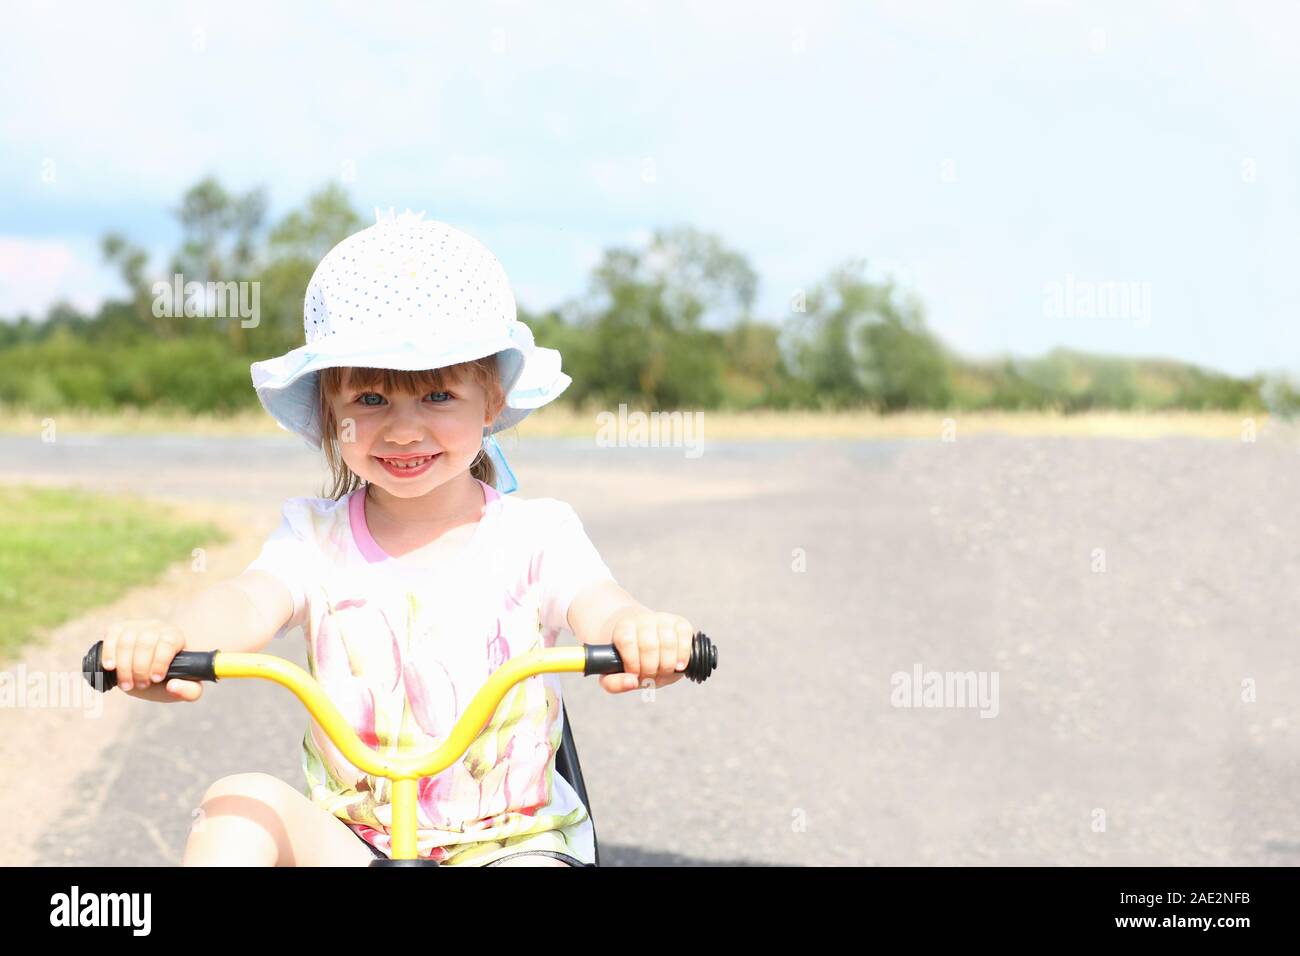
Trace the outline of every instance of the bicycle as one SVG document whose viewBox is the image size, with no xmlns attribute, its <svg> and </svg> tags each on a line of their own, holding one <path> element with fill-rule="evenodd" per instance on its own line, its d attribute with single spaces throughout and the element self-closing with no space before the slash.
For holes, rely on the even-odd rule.
<svg viewBox="0 0 1300 956">
<path fill-rule="evenodd" d="M 362 771 L 389 779 L 392 784 L 392 858 L 372 860 L 370 866 L 436 866 L 441 864 L 417 856 L 417 796 L 420 779 L 437 775 L 462 758 L 515 683 L 538 674 L 581 672 L 586 676 L 622 673 L 625 665 L 614 644 L 555 647 L 536 650 L 510 659 L 500 666 L 472 698 L 443 742 L 431 751 L 418 754 L 382 754 L 364 744 L 313 677 L 296 664 L 274 655 L 219 651 L 179 651 L 164 677 L 208 681 L 230 678 L 264 678 L 280 684 L 292 691 L 347 759 Z M 683 674 L 694 683 L 703 683 L 717 668 L 717 647 L 702 631 L 693 634 L 691 659 Z M 105 693 L 117 686 L 117 671 L 106 672 L 101 664 L 102 640 L 93 645 L 83 659 L 82 673 L 93 688 Z M 560 773 L 561 755 L 576 779 L 569 780 L 591 814 L 566 713 L 563 743 L 556 759 L 556 771 Z"/>
</svg>

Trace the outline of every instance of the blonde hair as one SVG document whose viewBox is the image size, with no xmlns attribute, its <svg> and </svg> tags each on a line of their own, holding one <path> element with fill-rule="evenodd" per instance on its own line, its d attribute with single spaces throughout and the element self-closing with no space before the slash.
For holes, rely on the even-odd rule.
<svg viewBox="0 0 1300 956">
<path fill-rule="evenodd" d="M 332 407 L 332 397 L 346 389 L 373 388 L 384 394 L 403 393 L 425 395 L 430 392 L 448 390 L 452 381 L 467 377 L 482 387 L 488 398 L 487 404 L 493 418 L 500 414 L 505 403 L 495 354 L 438 369 L 410 371 L 360 367 L 330 367 L 319 372 L 318 404 L 323 450 L 331 473 L 332 489 L 325 496 L 338 500 L 360 487 L 362 481 L 346 464 L 339 449 L 338 426 Z M 490 485 L 495 484 L 496 476 L 492 461 L 482 449 L 469 470 L 472 476 Z"/>
</svg>

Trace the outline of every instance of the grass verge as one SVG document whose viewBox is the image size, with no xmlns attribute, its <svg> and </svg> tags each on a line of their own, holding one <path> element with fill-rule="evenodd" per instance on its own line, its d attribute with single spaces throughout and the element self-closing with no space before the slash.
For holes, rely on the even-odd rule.
<svg viewBox="0 0 1300 956">
<path fill-rule="evenodd" d="M 179 521 L 160 505 L 133 497 L 105 496 L 72 489 L 5 486 L 5 507 L 0 510 L 0 661 L 16 657 L 23 646 L 53 627 L 93 607 L 110 602 L 127 589 L 151 581 L 171 563 L 191 559 L 193 548 L 227 541 L 227 533 L 212 525 Z"/>
</svg>

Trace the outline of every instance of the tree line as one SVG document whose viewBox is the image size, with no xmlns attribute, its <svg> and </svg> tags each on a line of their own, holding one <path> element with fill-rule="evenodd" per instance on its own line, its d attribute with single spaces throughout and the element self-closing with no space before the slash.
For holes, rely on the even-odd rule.
<svg viewBox="0 0 1300 956">
<path fill-rule="evenodd" d="M 640 248 L 609 247 L 592 270 L 585 291 L 547 312 L 519 311 L 540 345 L 558 348 L 573 382 L 560 402 L 607 408 L 622 403 L 651 409 L 874 409 L 885 413 L 910 409 L 1143 410 L 1290 410 L 1300 405 L 1300 390 L 1292 383 L 1259 376 L 1237 378 L 1177 361 L 1118 358 L 1059 349 L 1040 357 L 975 361 L 955 354 L 926 329 L 923 305 L 888 279 L 869 279 L 865 260 L 849 260 L 790 297 L 788 316 L 775 319 L 754 314 L 759 278 L 745 257 L 711 233 L 683 226 L 659 229 Z M 101 252 L 123 278 L 128 292 L 87 315 L 61 302 L 43 318 L 0 322 L 0 402 L 43 410 L 70 408 L 109 410 L 128 406 L 224 413 L 257 406 L 247 366 L 303 344 L 302 305 L 307 282 L 326 251 L 365 224 L 340 186 L 328 184 L 275 223 L 268 223 L 265 192 L 231 193 L 211 177 L 188 189 L 176 210 L 182 236 L 162 275 L 151 274 L 145 250 L 118 232 L 102 237 Z M 160 313 L 155 282 L 170 283 L 174 274 L 199 283 L 258 283 L 256 323 L 234 314 L 185 317 L 178 301 Z"/>
</svg>

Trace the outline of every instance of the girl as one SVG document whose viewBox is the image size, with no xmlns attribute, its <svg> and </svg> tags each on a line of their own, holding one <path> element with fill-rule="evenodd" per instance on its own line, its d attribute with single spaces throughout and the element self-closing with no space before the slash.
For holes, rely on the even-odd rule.
<svg viewBox="0 0 1300 956">
<path fill-rule="evenodd" d="M 279 526 L 241 577 L 213 588 L 169 626 L 148 622 L 114 628 L 105 638 L 103 660 L 129 694 L 159 701 L 198 700 L 202 685 L 184 679 L 158 683 L 182 648 L 254 651 L 298 626 L 306 634 L 309 668 L 362 740 L 374 748 L 427 750 L 443 740 L 474 693 L 506 659 L 553 643 L 566 626 L 584 643 L 614 643 L 625 661 L 625 673 L 600 678 L 610 693 L 677 682 L 690 659 L 692 626 L 680 615 L 652 612 L 617 585 L 570 506 L 556 499 L 506 499 L 517 485 L 493 435 L 558 396 L 570 382 L 555 351 L 538 347 L 521 321 L 502 267 L 485 247 L 464 233 L 406 212 L 350 236 L 328 253 L 313 274 L 305 299 L 305 346 L 252 366 L 253 383 L 264 407 L 284 427 L 323 451 L 334 481 L 329 497 L 289 499 Z M 564 720 L 559 677 L 535 676 L 514 686 L 462 760 L 419 786 L 418 854 L 444 863 L 479 865 L 594 865 L 594 829 L 576 791 L 553 769 Z M 304 792 L 262 773 L 222 777 L 207 790 L 184 854 L 184 864 L 361 865 L 391 853 L 391 784 L 351 766 L 312 720 L 303 741 Z"/>
</svg>

